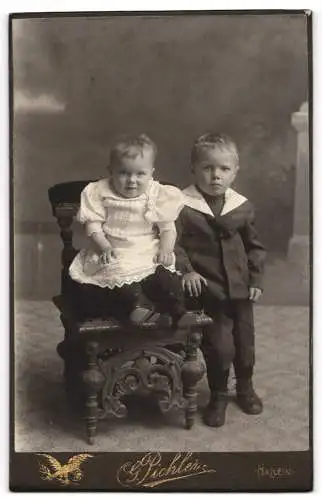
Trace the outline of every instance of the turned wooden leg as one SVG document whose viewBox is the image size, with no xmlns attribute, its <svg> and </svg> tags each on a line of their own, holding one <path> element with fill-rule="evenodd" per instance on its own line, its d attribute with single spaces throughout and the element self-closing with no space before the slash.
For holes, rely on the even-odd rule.
<svg viewBox="0 0 322 500">
<path fill-rule="evenodd" d="M 93 341 L 88 341 L 85 346 L 85 353 L 87 357 L 86 369 L 82 374 L 82 379 L 85 396 L 85 407 L 86 435 L 89 444 L 94 444 L 94 439 L 96 432 L 98 408 L 98 403 L 97 399 L 98 393 L 102 387 L 104 382 L 104 377 L 102 373 L 98 368 L 97 361 L 97 355 L 99 344 Z"/>
<path fill-rule="evenodd" d="M 205 373 L 205 368 L 202 363 L 198 359 L 197 354 L 197 350 L 201 340 L 201 334 L 196 332 L 189 334 L 185 350 L 186 355 L 182 368 L 183 395 L 186 400 L 185 417 L 185 428 L 189 429 L 193 426 L 197 409 L 197 385 Z"/>
</svg>

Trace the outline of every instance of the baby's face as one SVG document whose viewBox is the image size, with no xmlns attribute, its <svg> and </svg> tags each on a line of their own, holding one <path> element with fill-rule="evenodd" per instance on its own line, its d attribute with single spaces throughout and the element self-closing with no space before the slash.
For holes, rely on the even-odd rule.
<svg viewBox="0 0 322 500">
<path fill-rule="evenodd" d="M 227 189 L 231 185 L 235 178 L 238 170 L 238 163 L 236 157 L 233 152 L 228 149 L 217 147 L 219 148 L 209 149 L 204 152 L 197 163 L 193 165 L 192 170 L 195 177 L 195 182 L 200 189 L 211 196 L 216 196 L 224 194 Z"/>
<path fill-rule="evenodd" d="M 149 182 L 152 178 L 154 167 L 153 169 L 154 156 L 153 151 L 149 149 L 145 149 L 142 154 L 139 153 L 134 156 L 122 158 L 121 162 L 110 167 L 110 178 L 114 188 L 118 194 L 126 198 L 134 198 L 139 196 L 146 191 Z"/>
</svg>

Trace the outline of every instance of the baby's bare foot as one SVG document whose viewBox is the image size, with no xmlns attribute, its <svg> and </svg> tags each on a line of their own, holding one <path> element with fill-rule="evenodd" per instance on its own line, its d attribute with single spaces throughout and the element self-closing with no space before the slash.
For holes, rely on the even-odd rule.
<svg viewBox="0 0 322 500">
<path fill-rule="evenodd" d="M 130 322 L 136 325 L 148 320 L 154 312 L 149 309 L 144 307 L 136 307 L 131 313 L 129 317 Z"/>
</svg>

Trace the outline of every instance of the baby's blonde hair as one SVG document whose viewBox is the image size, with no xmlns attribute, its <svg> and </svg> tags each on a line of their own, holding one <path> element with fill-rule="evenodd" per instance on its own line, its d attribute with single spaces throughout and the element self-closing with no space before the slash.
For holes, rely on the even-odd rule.
<svg viewBox="0 0 322 500">
<path fill-rule="evenodd" d="M 129 158 L 134 158 L 139 155 L 143 155 L 144 149 L 151 149 L 153 154 L 153 161 L 155 160 L 157 153 L 157 148 L 155 143 L 145 134 L 136 135 L 126 135 L 119 137 L 115 143 L 112 147 L 110 151 L 110 167 L 120 162 L 124 157 Z"/>
<path fill-rule="evenodd" d="M 236 160 L 236 164 L 238 165 L 239 159 L 238 150 L 236 145 L 234 141 L 227 135 L 219 133 L 206 133 L 198 137 L 195 141 L 192 148 L 191 155 L 191 164 L 193 165 L 197 163 L 202 153 L 206 150 L 219 148 L 228 150 L 234 155 Z"/>
</svg>

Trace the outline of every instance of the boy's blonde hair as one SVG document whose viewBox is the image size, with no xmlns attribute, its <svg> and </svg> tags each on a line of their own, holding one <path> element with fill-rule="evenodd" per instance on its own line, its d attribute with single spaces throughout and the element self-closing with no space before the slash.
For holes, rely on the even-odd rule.
<svg viewBox="0 0 322 500">
<path fill-rule="evenodd" d="M 236 160 L 236 164 L 238 165 L 239 161 L 238 149 L 234 141 L 227 135 L 219 133 L 211 133 L 206 133 L 198 137 L 195 141 L 192 148 L 191 155 L 191 164 L 193 165 L 197 163 L 202 153 L 206 150 L 219 148 L 228 150 L 234 155 Z"/>
<path fill-rule="evenodd" d="M 143 155 L 144 149 L 151 149 L 153 154 L 153 161 L 155 160 L 157 153 L 157 148 L 155 143 L 145 134 L 141 134 L 136 136 L 128 135 L 124 135 L 118 138 L 114 145 L 112 147 L 110 151 L 110 166 L 114 165 L 120 162 L 124 157 L 129 158 L 134 158 L 139 155 Z"/>
</svg>

